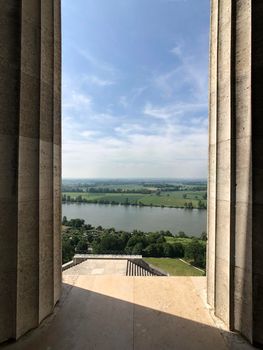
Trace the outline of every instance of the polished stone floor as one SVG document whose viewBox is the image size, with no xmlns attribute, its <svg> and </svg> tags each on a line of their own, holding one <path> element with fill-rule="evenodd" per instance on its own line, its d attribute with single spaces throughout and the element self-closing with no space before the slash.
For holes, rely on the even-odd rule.
<svg viewBox="0 0 263 350">
<path fill-rule="evenodd" d="M 83 273 L 85 264 L 81 264 L 76 267 L 65 272 L 63 278 L 63 296 L 56 309 L 54 315 L 46 319 L 37 330 L 30 332 L 16 343 L 4 347 L 11 350 L 135 350 L 224 350 L 228 349 L 245 350 L 250 348 L 242 339 L 237 336 L 218 328 L 204 301 L 206 277 L 130 277 L 114 275 L 89 275 Z"/>
</svg>

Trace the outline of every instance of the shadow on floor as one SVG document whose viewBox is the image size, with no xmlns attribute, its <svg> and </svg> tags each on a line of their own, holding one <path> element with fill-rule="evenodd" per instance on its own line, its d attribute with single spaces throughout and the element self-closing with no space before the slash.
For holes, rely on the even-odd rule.
<svg viewBox="0 0 263 350">
<path fill-rule="evenodd" d="M 63 296 L 55 311 L 54 315 L 45 320 L 38 329 L 30 332 L 15 343 L 7 344 L 2 348 L 13 350 L 110 350 L 192 350 L 202 350 L 241 349 L 240 344 L 235 344 L 231 347 L 227 346 L 222 336 L 217 328 L 187 319 L 178 315 L 174 315 L 155 309 L 142 306 L 126 300 L 122 300 L 68 284 L 63 285 Z M 128 290 L 127 299 L 133 300 L 132 293 Z"/>
</svg>

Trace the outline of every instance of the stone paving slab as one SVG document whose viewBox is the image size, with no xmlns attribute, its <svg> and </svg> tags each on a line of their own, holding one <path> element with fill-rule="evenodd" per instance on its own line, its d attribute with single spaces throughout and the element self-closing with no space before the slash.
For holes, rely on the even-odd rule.
<svg viewBox="0 0 263 350">
<path fill-rule="evenodd" d="M 112 275 L 104 276 L 89 276 L 84 273 L 76 274 L 63 273 L 63 295 L 53 315 L 44 321 L 39 329 L 30 332 L 16 343 L 3 347 L 10 350 L 205 350 L 245 350 L 253 349 L 237 336 L 233 338 L 230 333 L 217 327 L 203 299 L 205 293 L 206 277 L 132 277 Z M 83 271 L 83 266 L 79 271 Z"/>
<path fill-rule="evenodd" d="M 127 261 L 128 260 L 124 260 L 94 259 L 89 259 L 71 268 L 64 271 L 63 274 L 66 275 L 70 275 L 74 274 L 79 275 L 115 275 L 124 276 L 126 275 Z"/>
</svg>

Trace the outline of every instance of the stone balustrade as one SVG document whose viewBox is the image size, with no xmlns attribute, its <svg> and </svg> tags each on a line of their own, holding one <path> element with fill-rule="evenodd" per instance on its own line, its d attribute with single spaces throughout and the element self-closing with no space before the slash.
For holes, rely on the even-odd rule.
<svg viewBox="0 0 263 350">
<path fill-rule="evenodd" d="M 103 260 L 101 259 L 110 260 L 127 260 L 126 276 L 167 276 L 168 274 L 161 270 L 157 268 L 152 266 L 144 261 L 141 255 L 107 255 L 99 254 L 95 255 L 91 254 L 76 254 L 71 261 L 62 265 L 62 272 L 87 260 Z"/>
</svg>

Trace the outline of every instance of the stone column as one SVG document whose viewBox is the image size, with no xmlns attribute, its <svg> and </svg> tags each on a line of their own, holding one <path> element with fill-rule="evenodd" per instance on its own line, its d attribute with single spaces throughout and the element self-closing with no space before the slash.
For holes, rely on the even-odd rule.
<svg viewBox="0 0 263 350">
<path fill-rule="evenodd" d="M 237 330 L 254 344 L 263 344 L 263 274 L 262 270 L 263 262 L 263 201 L 262 197 L 263 181 L 263 166 L 262 149 L 263 123 L 262 119 L 263 103 L 262 95 L 263 77 L 263 16 L 263 2 L 259 0 L 211 0 L 210 68 L 209 182 L 208 229 L 208 260 L 207 265 L 208 285 L 208 302 L 214 309 L 215 314 L 232 330 Z"/>
<path fill-rule="evenodd" d="M 28 0 L 24 1 L 10 0 L 0 0 L 0 162 L 0 254 L 1 258 L 0 273 L 0 342 L 11 338 L 16 339 L 29 330 L 37 326 L 45 317 L 51 313 L 60 295 L 61 281 L 61 207 L 60 203 L 61 161 L 60 151 L 61 147 L 60 131 L 61 118 L 60 103 L 61 85 L 60 69 L 61 63 L 60 40 L 60 0 Z"/>
</svg>

